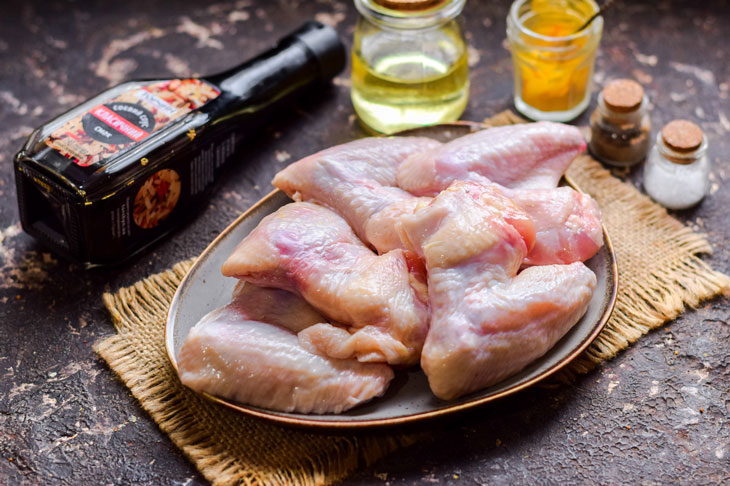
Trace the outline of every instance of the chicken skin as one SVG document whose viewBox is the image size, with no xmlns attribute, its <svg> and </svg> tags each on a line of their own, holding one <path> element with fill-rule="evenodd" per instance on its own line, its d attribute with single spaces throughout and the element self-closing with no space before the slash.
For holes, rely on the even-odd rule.
<svg viewBox="0 0 730 486">
<path fill-rule="evenodd" d="M 384 393 L 393 377 L 393 371 L 388 365 L 377 363 L 361 363 L 356 360 L 344 360 L 328 358 L 312 353 L 301 346 L 295 333 L 277 325 L 246 319 L 245 305 L 240 296 L 231 303 L 206 315 L 189 333 L 181 349 L 178 361 L 179 375 L 182 383 L 196 391 L 203 392 L 239 402 L 278 411 L 306 413 L 340 413 Z"/>
<path fill-rule="evenodd" d="M 573 159 L 585 149 L 586 145 L 580 130 L 574 126 L 549 122 L 537 122 L 485 129 L 456 139 L 433 150 L 419 152 L 408 157 L 397 169 L 397 186 L 417 196 L 433 196 L 450 185 L 454 181 L 494 182 L 508 188 L 521 189 L 554 188 Z"/>
<path fill-rule="evenodd" d="M 420 137 L 394 137 L 390 138 L 365 138 L 326 149 L 298 161 L 278 173 L 272 183 L 296 201 L 311 201 L 325 206 L 343 216 L 362 240 L 382 254 L 392 249 L 401 248 L 400 241 L 392 230 L 392 217 L 411 210 L 418 201 L 414 201 L 412 195 L 396 186 L 396 173 L 399 165 L 411 154 L 425 150 L 434 150 L 442 144 L 434 140 Z"/>
<path fill-rule="evenodd" d="M 289 203 L 265 218 L 238 246 L 222 266 L 223 275 L 238 278 L 257 285 L 284 289 L 298 294 L 336 325 L 324 323 L 309 327 L 300 332 L 300 338 L 310 348 L 328 356 L 342 359 L 354 357 L 363 362 L 375 361 L 406 365 L 417 364 L 428 328 L 429 315 L 425 282 L 425 268 L 414 252 L 395 250 L 377 256 L 359 240 L 345 220 L 329 209 L 310 203 Z"/>
<path fill-rule="evenodd" d="M 551 348 L 584 315 L 596 283 L 595 275 L 582 263 L 530 267 L 517 273 L 534 240 L 535 229 L 526 213 L 495 186 L 469 182 L 455 182 L 428 205 L 401 219 L 400 228 L 403 240 L 418 253 L 425 262 L 428 273 L 428 293 L 432 315 L 430 329 L 422 352 L 421 365 L 436 396 L 446 401 L 492 385 L 516 373 Z"/>
</svg>

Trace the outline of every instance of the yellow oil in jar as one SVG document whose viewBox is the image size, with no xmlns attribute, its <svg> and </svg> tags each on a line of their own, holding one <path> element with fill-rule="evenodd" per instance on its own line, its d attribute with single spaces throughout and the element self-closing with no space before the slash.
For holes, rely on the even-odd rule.
<svg viewBox="0 0 730 486">
<path fill-rule="evenodd" d="M 516 89 L 522 102 L 537 110 L 544 112 L 569 112 L 576 109 L 579 105 L 586 105 L 589 98 L 590 83 L 596 50 L 600 37 L 600 30 L 596 36 L 589 28 L 574 36 L 578 30 L 593 13 L 592 2 L 575 2 L 572 9 L 564 8 L 559 2 L 541 1 L 533 0 L 530 12 L 520 19 L 523 27 L 517 42 L 511 42 L 517 72 L 516 81 Z"/>
<path fill-rule="evenodd" d="M 469 77 L 466 48 L 460 38 L 452 36 L 443 36 L 437 44 L 442 55 L 433 55 L 413 49 L 409 51 L 398 52 L 397 48 L 368 62 L 359 49 L 354 49 L 352 55 L 352 80 L 351 97 L 356 113 L 366 127 L 381 133 L 390 133 L 409 128 L 457 120 L 466 107 L 469 91 Z M 444 57 L 443 52 L 451 53 Z"/>
</svg>

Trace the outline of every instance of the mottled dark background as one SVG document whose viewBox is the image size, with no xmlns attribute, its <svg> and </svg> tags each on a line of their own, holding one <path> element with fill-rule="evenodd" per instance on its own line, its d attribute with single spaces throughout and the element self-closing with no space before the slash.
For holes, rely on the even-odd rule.
<svg viewBox="0 0 730 486">
<path fill-rule="evenodd" d="M 257 136 L 215 194 L 205 212 L 151 250 L 122 267 L 89 271 L 54 256 L 19 229 L 11 158 L 33 128 L 114 83 L 130 78 L 201 75 L 230 67 L 264 49 L 309 17 L 336 26 L 349 45 L 356 14 L 350 1 L 318 1 L 158 2 L 133 0 L 121 2 L 4 1 L 0 6 L 0 432 L 0 484 L 98 485 L 103 484 L 198 485 L 206 482 L 148 417 L 92 349 L 93 343 L 114 331 L 100 296 L 199 253 L 220 230 L 269 190 L 272 173 L 305 154 L 362 135 L 348 100 L 349 75 L 344 73 L 321 99 L 296 106 Z M 470 484 L 717 484 L 730 482 L 730 307 L 721 298 L 688 313 L 661 330 L 649 334 L 630 349 L 570 386 L 553 389 L 536 388 L 448 421 L 426 424 L 432 438 L 352 476 L 343 485 Z M 675 214 L 693 228 L 706 233 L 717 251 L 706 260 L 718 270 L 730 272 L 727 180 L 730 175 L 730 33 L 730 2 L 710 1 L 619 1 L 608 14 L 594 81 L 599 85 L 614 77 L 633 77 L 643 84 L 653 104 L 652 118 L 655 127 L 680 116 L 698 122 L 709 138 L 712 173 L 711 193 L 699 208 Z M 472 94 L 464 119 L 479 120 L 511 106 L 511 63 L 503 42 L 508 1 L 467 1 L 465 22 L 470 48 Z M 621 174 L 640 186 L 640 173 Z M 576 122 L 586 125 L 587 113 Z"/>
</svg>

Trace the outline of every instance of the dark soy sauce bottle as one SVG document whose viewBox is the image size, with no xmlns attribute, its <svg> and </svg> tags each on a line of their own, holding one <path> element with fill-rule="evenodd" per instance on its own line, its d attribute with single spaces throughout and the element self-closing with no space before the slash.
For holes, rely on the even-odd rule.
<svg viewBox="0 0 730 486">
<path fill-rule="evenodd" d="M 345 66 L 345 49 L 334 29 L 315 22 L 308 22 L 267 51 L 237 67 L 216 75 L 194 79 L 162 79 L 126 82 L 110 88 L 35 130 L 15 158 L 14 164 L 20 217 L 23 229 L 58 253 L 88 266 L 120 263 L 190 219 L 209 194 L 222 169 L 242 149 L 245 136 L 262 124 L 267 115 L 313 85 L 331 80 Z"/>
</svg>

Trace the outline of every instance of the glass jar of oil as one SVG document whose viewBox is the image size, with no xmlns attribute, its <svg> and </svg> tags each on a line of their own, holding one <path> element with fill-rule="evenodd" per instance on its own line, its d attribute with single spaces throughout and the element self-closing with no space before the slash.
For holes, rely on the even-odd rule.
<svg viewBox="0 0 730 486">
<path fill-rule="evenodd" d="M 352 52 L 352 103 L 361 122 L 370 130 L 381 133 L 390 133 L 409 128 L 457 120 L 466 107 L 469 90 L 469 77 L 466 45 L 458 17 L 462 10 L 466 0 L 355 0 L 355 4 L 361 15 L 355 31 Z"/>
</svg>

